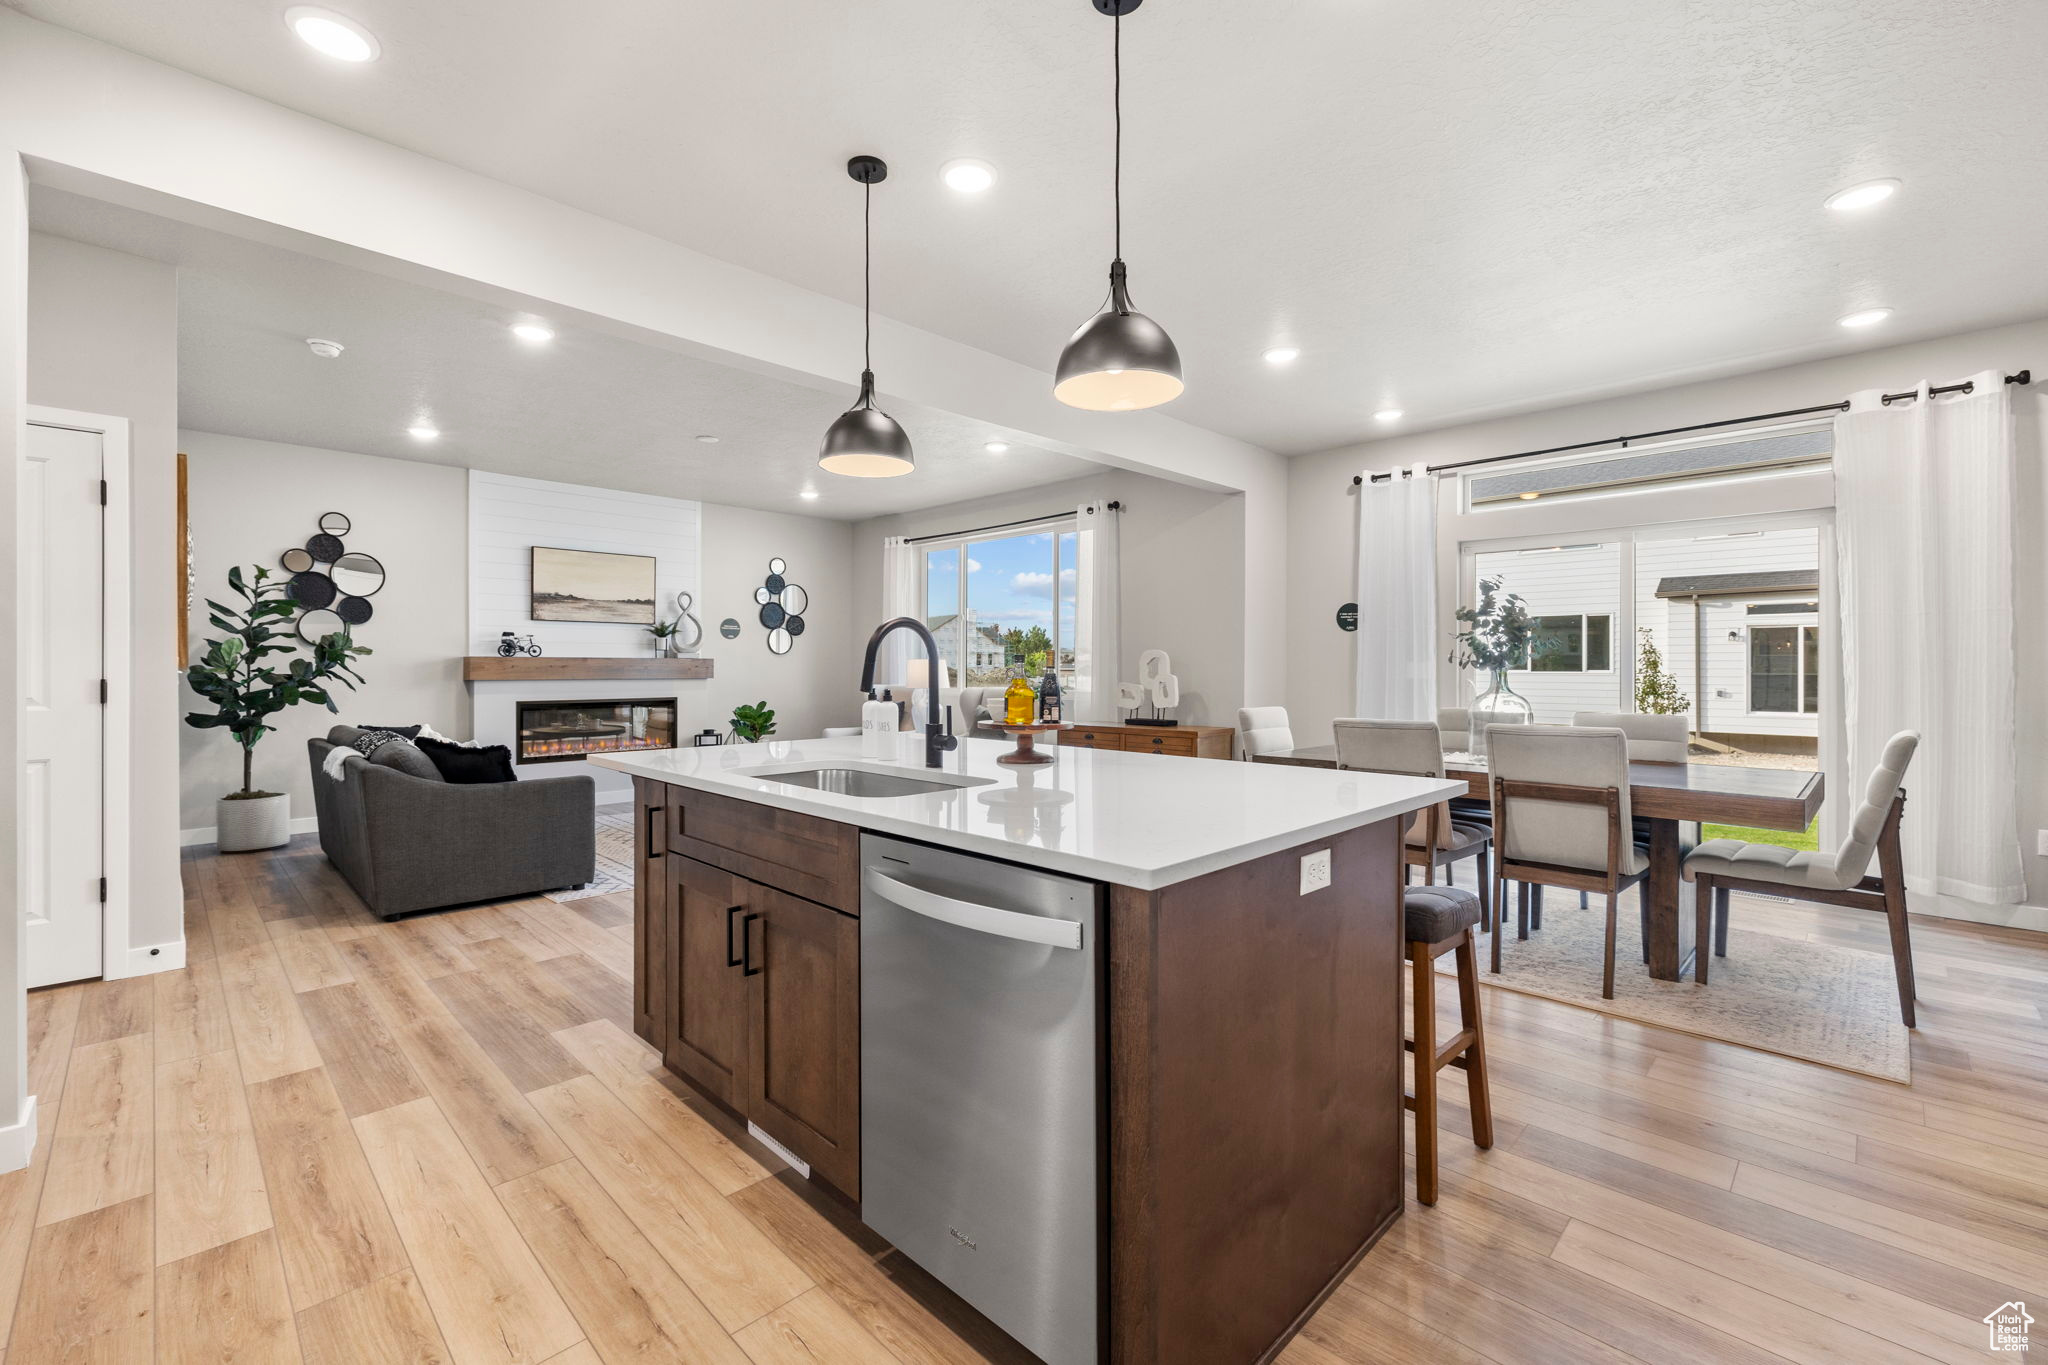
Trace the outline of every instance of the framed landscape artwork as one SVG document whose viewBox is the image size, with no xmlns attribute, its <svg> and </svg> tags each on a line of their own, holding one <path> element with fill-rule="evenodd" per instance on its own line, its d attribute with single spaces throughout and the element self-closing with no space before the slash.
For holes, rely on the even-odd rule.
<svg viewBox="0 0 2048 1365">
<path fill-rule="evenodd" d="M 656 619 L 656 557 L 551 548 L 535 546 L 531 548 L 531 619 L 542 621 L 653 625 Z"/>
</svg>

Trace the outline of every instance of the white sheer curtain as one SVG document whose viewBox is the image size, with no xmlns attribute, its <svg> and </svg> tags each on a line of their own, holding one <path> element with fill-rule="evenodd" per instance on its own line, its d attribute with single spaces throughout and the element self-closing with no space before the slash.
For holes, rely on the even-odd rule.
<svg viewBox="0 0 2048 1365">
<path fill-rule="evenodd" d="M 1906 779 L 1908 798 L 1903 828 L 1906 869 L 1912 888 L 1989 904 L 2018 903 L 2026 893 L 2017 830 L 2013 575 L 2014 437 L 2009 395 L 2001 373 L 1974 374 L 1969 395 L 1930 397 L 1924 383 L 1917 398 L 1885 406 L 1876 392 L 1855 394 L 1835 425 L 1836 539 L 1844 705 L 1844 772 L 1831 776 L 1830 801 L 1853 802 L 1889 735 L 1903 729 L 1919 730 L 1923 741 Z"/>
<path fill-rule="evenodd" d="M 1071 720 L 1097 724 L 1113 723 L 1118 720 L 1117 701 L 1120 631 L 1120 540 L 1117 513 L 1101 502 L 1082 503 L 1077 512 L 1075 679 L 1069 703 Z"/>
<path fill-rule="evenodd" d="M 920 599 L 922 587 L 919 560 L 920 550 L 902 537 L 888 537 L 883 542 L 882 603 L 884 620 L 906 615 L 922 621 L 926 617 Z M 907 631 L 896 631 L 884 642 L 877 666 L 877 681 L 900 686 L 909 679 L 909 663 L 916 641 Z"/>
<path fill-rule="evenodd" d="M 1369 719 L 1435 721 L 1437 710 L 1436 677 L 1439 656 L 1449 645 L 1437 637 L 1436 554 L 1437 481 L 1420 465 L 1377 484 L 1369 476 L 1359 485 L 1354 716 Z"/>
</svg>

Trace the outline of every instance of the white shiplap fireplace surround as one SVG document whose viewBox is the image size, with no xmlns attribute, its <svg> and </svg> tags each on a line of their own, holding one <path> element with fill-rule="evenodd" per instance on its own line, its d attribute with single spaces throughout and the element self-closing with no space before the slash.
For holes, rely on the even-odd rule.
<svg viewBox="0 0 2048 1365">
<path fill-rule="evenodd" d="M 651 658 L 655 641 L 638 625 L 532 621 L 530 555 L 535 546 L 655 556 L 658 610 L 672 616 L 677 592 L 688 591 L 701 600 L 701 504 L 694 501 L 471 471 L 469 486 L 469 654 L 495 657 L 502 631 L 533 635 L 547 659 Z M 517 708 L 519 701 L 641 699 L 675 699 L 679 741 L 716 722 L 696 700 L 707 684 L 692 679 L 600 677 L 469 681 L 474 739 L 517 749 Z M 577 761 L 514 766 L 521 779 L 554 777 L 583 772 L 596 779 L 600 804 L 631 800 L 630 778 Z"/>
</svg>

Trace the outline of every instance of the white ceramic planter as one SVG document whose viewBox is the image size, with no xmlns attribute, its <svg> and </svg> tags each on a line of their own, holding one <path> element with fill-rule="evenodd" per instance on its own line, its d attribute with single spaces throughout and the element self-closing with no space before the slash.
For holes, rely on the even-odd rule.
<svg viewBox="0 0 2048 1365">
<path fill-rule="evenodd" d="M 222 799 L 217 802 L 217 829 L 218 849 L 223 852 L 250 851 L 281 846 L 290 841 L 289 797 L 286 793 L 249 799 Z"/>
</svg>

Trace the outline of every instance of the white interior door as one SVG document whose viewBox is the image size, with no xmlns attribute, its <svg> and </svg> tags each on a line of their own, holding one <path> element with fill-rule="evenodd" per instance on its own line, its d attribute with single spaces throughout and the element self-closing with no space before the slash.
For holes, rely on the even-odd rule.
<svg viewBox="0 0 2048 1365">
<path fill-rule="evenodd" d="M 102 975 L 103 779 L 103 436 L 97 432 L 31 424 L 20 478 L 20 613 L 26 772 L 21 835 L 26 876 L 27 984 L 32 987 Z"/>
</svg>

